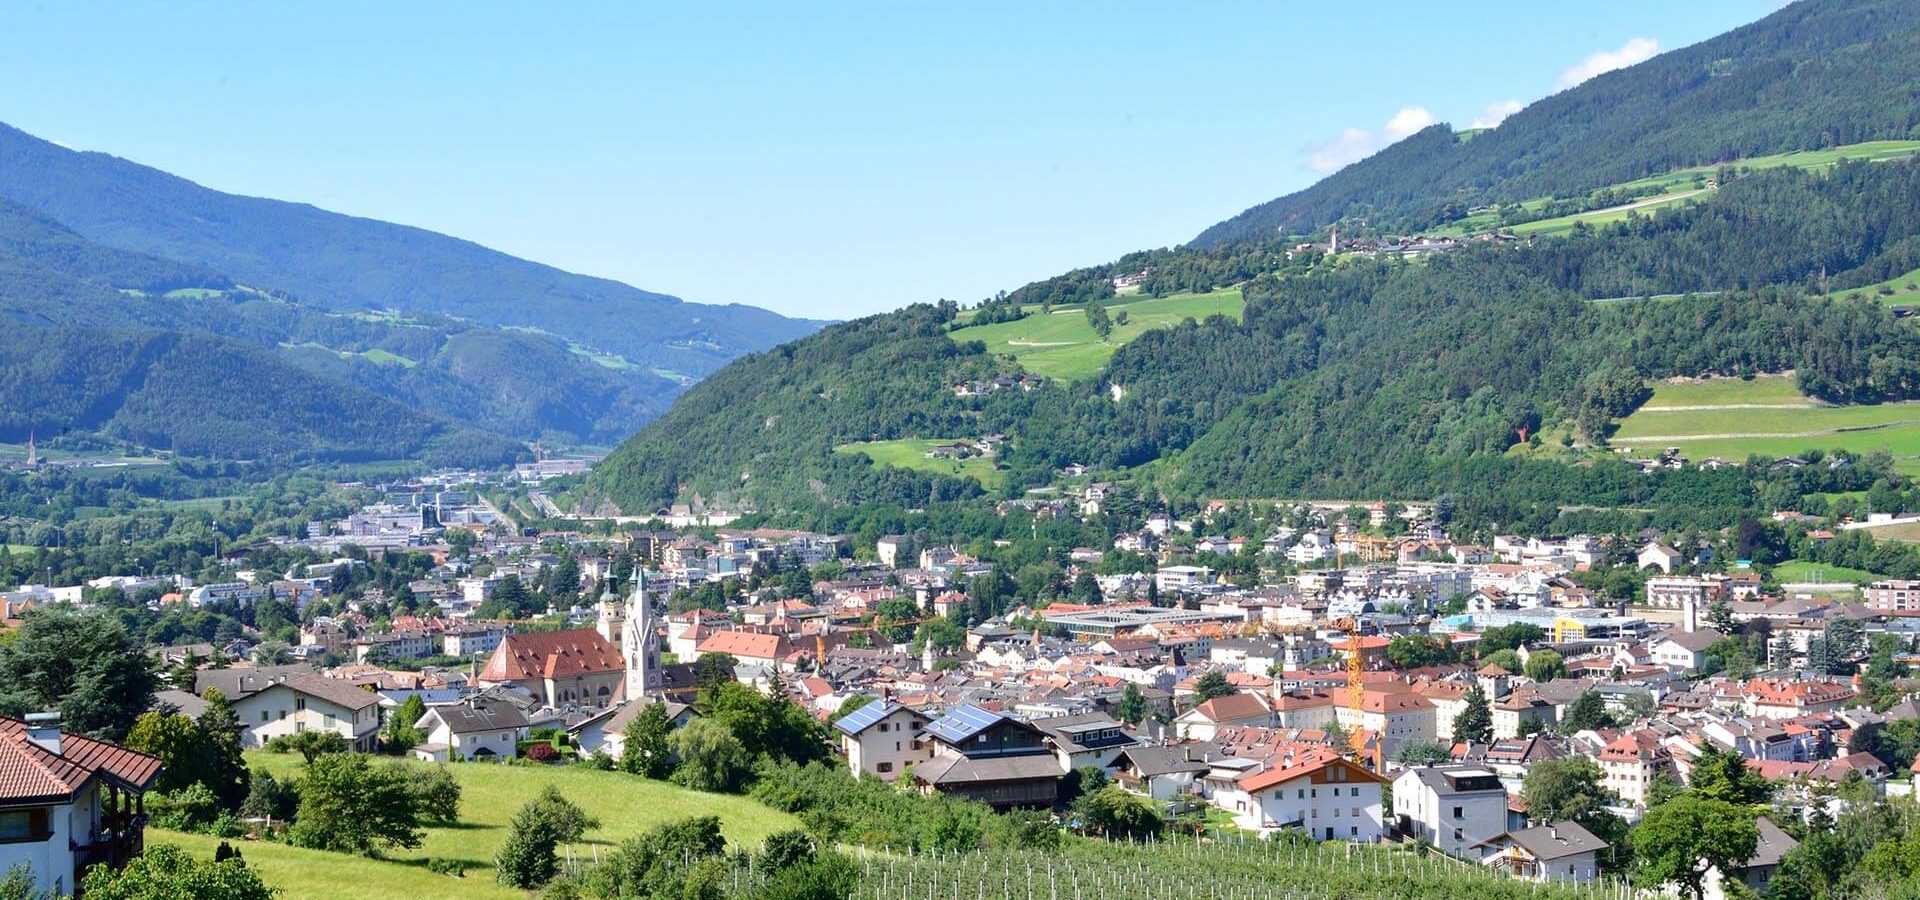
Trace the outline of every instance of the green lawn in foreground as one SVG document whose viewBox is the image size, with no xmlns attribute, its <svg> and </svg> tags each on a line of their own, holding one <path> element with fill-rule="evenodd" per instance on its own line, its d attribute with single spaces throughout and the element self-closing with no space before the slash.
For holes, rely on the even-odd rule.
<svg viewBox="0 0 1920 900">
<path fill-rule="evenodd" d="M 602 827 L 569 850 L 577 857 L 601 852 L 660 823 L 698 815 L 720 815 L 728 842 L 757 846 L 771 832 L 797 826 L 797 820 L 745 797 L 699 793 L 630 775 L 566 766 L 542 767 L 473 763 L 450 766 L 463 789 L 459 826 L 427 829 L 422 848 L 393 852 L 388 860 L 373 860 L 271 844 L 244 842 L 242 852 L 268 883 L 283 890 L 280 900 L 331 900 L 335 898 L 395 897 L 410 900 L 524 897 L 524 893 L 499 888 L 493 880 L 492 859 L 513 813 L 549 784 L 601 821 Z M 297 754 L 247 753 L 248 764 L 281 777 L 297 777 L 303 761 Z M 202 837 L 151 830 L 149 843 L 172 842 L 210 856 L 219 841 Z M 423 861 L 430 857 L 460 859 L 474 866 L 462 880 L 427 872 Z"/>
<path fill-rule="evenodd" d="M 960 478 L 970 478 L 990 489 L 997 488 L 1004 480 L 1004 474 L 994 468 L 994 457 L 978 457 L 962 460 L 926 457 L 926 452 L 934 446 L 954 442 L 954 438 L 937 439 L 904 439 L 850 444 L 838 448 L 839 452 L 864 455 L 877 466 L 892 466 Z"/>
<path fill-rule="evenodd" d="M 1107 305 L 1109 317 L 1126 312 L 1128 324 L 1115 326 L 1109 340 L 1102 343 L 1087 322 L 1083 307 L 1058 308 L 1047 314 L 1034 307 L 1030 315 L 1018 321 L 966 327 L 949 333 L 955 341 L 983 340 L 991 353 L 1012 355 L 1030 373 L 1061 380 L 1073 380 L 1097 376 L 1117 348 L 1147 330 L 1172 326 L 1189 317 L 1200 321 L 1216 313 L 1238 318 L 1245 302 L 1238 287 L 1197 294 L 1177 294 L 1162 298 L 1127 299 Z"/>
<path fill-rule="evenodd" d="M 1835 566 L 1800 560 L 1794 560 L 1773 567 L 1773 578 L 1780 583 L 1851 583 L 1864 585 L 1880 578 L 1880 576 L 1861 570 Z"/>
</svg>

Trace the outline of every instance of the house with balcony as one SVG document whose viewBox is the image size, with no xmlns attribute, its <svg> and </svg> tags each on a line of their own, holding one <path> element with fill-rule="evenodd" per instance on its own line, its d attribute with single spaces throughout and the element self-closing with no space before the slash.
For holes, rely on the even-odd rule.
<svg viewBox="0 0 1920 900">
<path fill-rule="evenodd" d="M 378 694 L 344 681 L 308 674 L 291 674 L 231 701 L 234 712 L 242 728 L 241 737 L 243 746 L 261 748 L 274 738 L 312 731 L 328 731 L 340 734 L 355 751 L 375 750 L 381 721 L 380 698 Z"/>
<path fill-rule="evenodd" d="M 59 896 L 74 894 L 90 868 L 103 865 L 119 868 L 144 850 L 144 795 L 160 775 L 161 760 L 113 744 L 60 730 L 57 719 L 47 715 L 26 721 L 0 716 L 0 874 L 24 867 L 36 891 Z"/>
</svg>

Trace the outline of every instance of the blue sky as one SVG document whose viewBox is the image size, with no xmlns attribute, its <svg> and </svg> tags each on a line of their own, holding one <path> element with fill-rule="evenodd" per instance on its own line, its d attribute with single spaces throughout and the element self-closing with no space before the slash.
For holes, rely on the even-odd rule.
<svg viewBox="0 0 1920 900">
<path fill-rule="evenodd" d="M 1135 249 L 1176 244 L 1245 207 L 1309 184 L 1322 172 L 1432 118 L 1463 125 L 1554 92 L 1584 74 L 1698 41 L 1770 13 L 1778 0 L 1401 3 L 1086 2 L 644 3 L 105 3 L 10 2 L 0 40 L 0 120 L 75 148 L 108 151 L 227 191 L 289 199 L 442 231 L 529 258 L 705 302 L 747 302 L 794 315 L 843 318 L 942 297 L 965 301 Z"/>
</svg>

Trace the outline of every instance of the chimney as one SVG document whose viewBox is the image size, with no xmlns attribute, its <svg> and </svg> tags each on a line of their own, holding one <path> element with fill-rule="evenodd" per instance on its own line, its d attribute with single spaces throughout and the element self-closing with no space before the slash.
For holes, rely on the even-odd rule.
<svg viewBox="0 0 1920 900">
<path fill-rule="evenodd" d="M 41 712 L 29 714 L 24 718 L 27 726 L 26 733 L 29 741 L 58 756 L 62 751 L 61 747 L 60 716 L 58 712 Z"/>
</svg>

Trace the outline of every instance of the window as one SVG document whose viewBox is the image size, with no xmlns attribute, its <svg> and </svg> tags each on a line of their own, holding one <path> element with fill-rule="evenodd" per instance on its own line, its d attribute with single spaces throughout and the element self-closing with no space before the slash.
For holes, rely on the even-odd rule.
<svg viewBox="0 0 1920 900">
<path fill-rule="evenodd" d="M 32 809 L 0 812 L 0 843 L 46 840 L 50 835 L 48 811 L 44 809 Z"/>
<path fill-rule="evenodd" d="M 1452 807 L 1452 817 L 1456 819 L 1463 818 L 1463 807 L 1457 805 Z"/>
<path fill-rule="evenodd" d="M 893 769 L 893 764 L 890 762 L 881 762 L 876 765 L 876 770 L 880 773 L 890 773 Z"/>
<path fill-rule="evenodd" d="M 305 711 L 306 707 L 306 699 L 302 697 L 300 698 L 296 698 L 295 703 L 295 707 L 296 711 Z"/>
<path fill-rule="evenodd" d="M 878 731 L 882 733 L 889 731 L 889 723 L 882 722 L 878 724 Z"/>
<path fill-rule="evenodd" d="M 262 709 L 260 713 L 260 720 L 263 724 L 269 721 L 269 710 Z"/>
<path fill-rule="evenodd" d="M 327 713 L 324 717 L 325 726 L 329 729 L 332 729 L 336 724 L 336 716 L 332 713 Z"/>
</svg>

